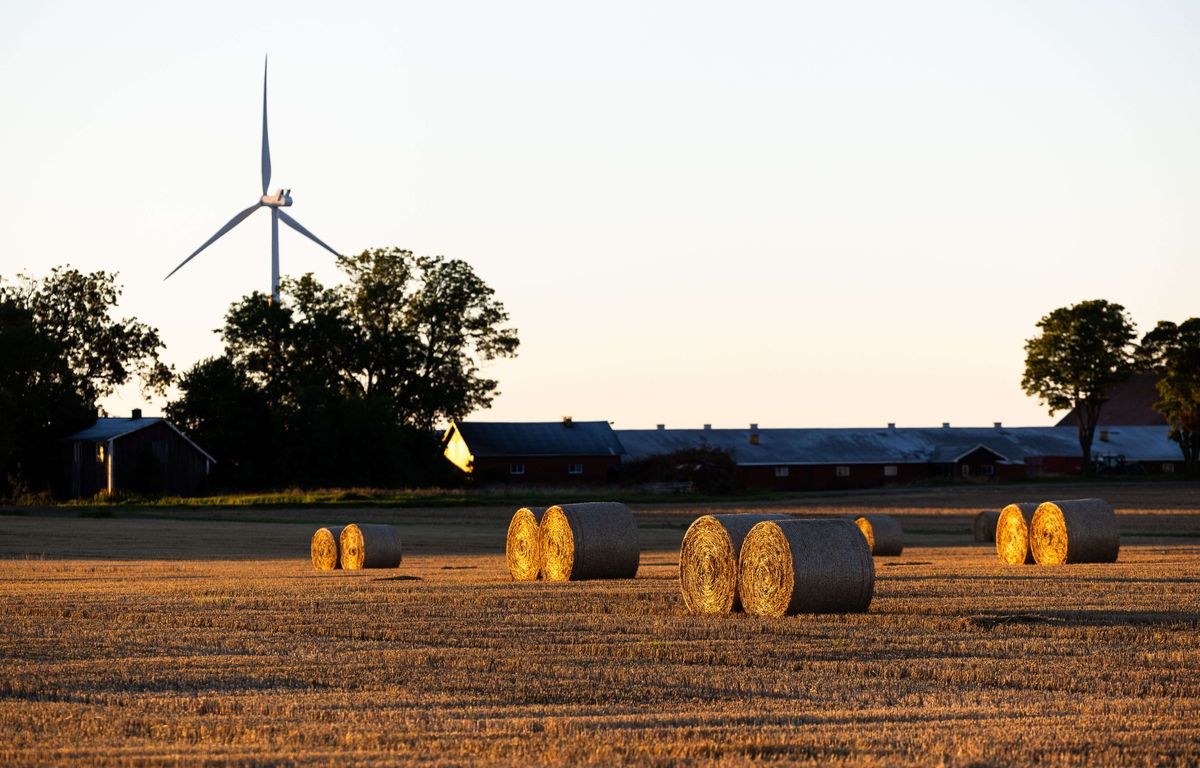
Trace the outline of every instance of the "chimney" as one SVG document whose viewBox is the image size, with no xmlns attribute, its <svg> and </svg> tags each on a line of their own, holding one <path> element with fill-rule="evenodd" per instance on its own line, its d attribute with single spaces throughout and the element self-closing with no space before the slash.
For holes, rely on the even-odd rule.
<svg viewBox="0 0 1200 768">
<path fill-rule="evenodd" d="M 993 425 L 995 429 L 1000 429 L 1002 426 L 1002 422 L 998 421 L 995 421 Z"/>
<path fill-rule="evenodd" d="M 137 420 L 142 418 L 142 411 L 139 407 L 132 410 L 132 414 L 131 419 L 133 420 Z"/>
<path fill-rule="evenodd" d="M 562 416 L 562 424 L 563 428 L 573 428 L 573 420 L 572 416 Z"/>
<path fill-rule="evenodd" d="M 1099 434 L 1100 436 L 1100 441 L 1105 443 L 1109 442 L 1109 430 L 1101 430 Z"/>
<path fill-rule="evenodd" d="M 750 430 L 749 441 L 751 445 L 759 445 L 760 437 L 757 423 L 750 423 Z"/>
<path fill-rule="evenodd" d="M 709 431 L 713 428 L 712 427 L 711 423 L 706 423 L 704 425 L 703 423 L 703 428 L 705 431 Z"/>
<path fill-rule="evenodd" d="M 890 432 L 894 432 L 896 427 L 896 426 L 895 422 L 888 422 L 887 425 L 887 430 Z"/>
<path fill-rule="evenodd" d="M 942 424 L 942 428 L 950 428 L 950 423 L 948 422 L 943 422 Z"/>
<path fill-rule="evenodd" d="M 665 431 L 665 424 L 657 424 L 656 427 L 657 431 Z"/>
</svg>

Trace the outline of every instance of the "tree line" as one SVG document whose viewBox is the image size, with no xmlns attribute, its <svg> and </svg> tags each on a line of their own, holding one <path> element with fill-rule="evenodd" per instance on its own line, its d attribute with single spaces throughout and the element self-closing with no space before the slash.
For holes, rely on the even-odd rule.
<svg viewBox="0 0 1200 768">
<path fill-rule="evenodd" d="M 311 274 L 282 281 L 280 302 L 256 291 L 230 306 L 218 332 L 225 350 L 177 374 L 160 360 L 164 346 L 156 329 L 132 319 L 113 320 L 120 293 L 114 273 L 55 268 L 43 279 L 23 275 L 0 286 L 0 497 L 47 492 L 56 480 L 57 445 L 63 437 L 93 423 L 100 400 L 136 377 L 146 393 L 164 395 L 173 383 L 177 394 L 165 407 L 167 417 L 218 459 L 212 483 L 230 489 L 372 485 L 396 487 L 448 481 L 435 424 L 488 407 L 498 393 L 498 382 L 483 375 L 480 366 L 487 361 L 515 355 L 520 341 L 500 300 L 466 262 L 384 247 L 337 259 L 346 281 L 334 286 L 323 285 Z"/>
<path fill-rule="evenodd" d="M 1136 326 L 1123 306 L 1103 300 L 1090 300 L 1053 310 L 1037 323 L 1040 333 L 1025 342 L 1026 358 L 1022 386 L 1028 394 L 1038 397 L 1051 412 L 1075 409 L 1084 473 L 1091 473 L 1091 447 L 1109 393 L 1136 373 L 1156 374 L 1159 399 L 1153 406 L 1168 422 L 1170 438 L 1179 445 L 1187 473 L 1196 473 L 1200 459 L 1200 318 L 1191 318 L 1183 322 L 1160 321 L 1137 342 Z"/>
</svg>

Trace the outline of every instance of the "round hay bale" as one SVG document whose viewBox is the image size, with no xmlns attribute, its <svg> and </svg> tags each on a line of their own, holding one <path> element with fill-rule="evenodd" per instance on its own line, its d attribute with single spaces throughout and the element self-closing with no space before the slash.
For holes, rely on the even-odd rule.
<svg viewBox="0 0 1200 768">
<path fill-rule="evenodd" d="M 1098 563 L 1115 562 L 1118 558 L 1120 543 L 1119 528 L 1115 512 L 1108 503 L 1100 499 L 1081 499 L 1077 500 L 1045 502 L 1039 505 L 1033 517 L 1030 538 L 1034 559 L 1040 565 L 1053 565 L 1073 563 Z"/>
<path fill-rule="evenodd" d="M 531 509 L 523 506 L 515 512 L 508 527 L 506 541 L 506 562 L 512 578 L 516 581 L 532 581 L 538 579 L 541 562 L 541 540 L 539 524 L 545 512 L 544 508 Z"/>
<path fill-rule="evenodd" d="M 541 574 L 546 581 L 635 578 L 640 562 L 640 547 L 637 526 L 632 511 L 624 504 L 611 501 L 550 506 L 541 519 Z"/>
<path fill-rule="evenodd" d="M 393 526 L 384 524 L 350 524 L 343 529 L 340 538 L 342 568 L 349 570 L 372 568 L 394 568 L 399 566 L 402 558 L 401 540 L 398 529 Z"/>
<path fill-rule="evenodd" d="M 865 538 L 851 521 L 834 519 L 765 521 L 755 525 L 745 537 L 739 557 L 739 594 L 747 613 L 765 616 L 793 615 L 799 613 L 866 611 L 873 596 L 875 571 L 874 563 Z"/>
<path fill-rule="evenodd" d="M 1009 565 L 1031 564 L 1035 561 L 1031 550 L 1029 532 L 1034 513 L 1038 507 L 1038 503 L 1020 503 L 1008 505 L 1002 509 L 996 525 L 995 534 L 996 548 L 999 559 Z"/>
<path fill-rule="evenodd" d="M 867 541 L 870 552 L 876 556 L 897 556 L 901 554 L 903 549 L 903 531 L 899 523 L 893 517 L 886 515 L 869 515 L 856 518 L 855 523 Z"/>
<path fill-rule="evenodd" d="M 313 564 L 318 570 L 330 570 L 337 569 L 341 566 L 339 554 L 339 538 L 344 526 L 331 526 L 318 529 L 311 538 L 310 551 Z"/>
<path fill-rule="evenodd" d="M 996 539 L 996 528 L 1000 515 L 1000 511 L 989 510 L 985 510 L 980 512 L 975 516 L 973 527 L 974 539 L 978 542 L 994 542 Z"/>
<path fill-rule="evenodd" d="M 791 519 L 785 515 L 759 514 L 702 515 L 690 525 L 683 539 L 679 559 L 680 587 L 686 607 L 692 614 L 715 614 L 741 610 L 741 604 L 738 594 L 738 561 L 743 540 L 754 525 L 766 521 Z"/>
</svg>

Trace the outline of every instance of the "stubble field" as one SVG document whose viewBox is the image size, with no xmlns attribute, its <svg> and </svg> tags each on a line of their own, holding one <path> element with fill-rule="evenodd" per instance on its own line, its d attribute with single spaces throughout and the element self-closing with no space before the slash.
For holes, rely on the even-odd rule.
<svg viewBox="0 0 1200 768">
<path fill-rule="evenodd" d="M 1013 490 L 858 496 L 772 507 L 807 516 L 886 508 L 905 525 L 908 545 L 900 558 L 877 558 L 876 594 L 869 613 L 765 620 L 739 615 L 707 619 L 686 614 L 676 583 L 678 546 L 687 523 L 711 509 L 667 506 L 637 510 L 644 550 L 637 580 L 564 584 L 512 584 L 501 554 L 509 509 L 217 511 L 224 520 L 197 520 L 195 510 L 155 511 L 156 518 L 83 519 L 46 514 L 0 516 L 0 764 L 160 764 L 164 763 L 737 765 L 744 764 L 1197 764 L 1200 756 L 1200 488 L 1178 484 L 1170 488 L 1114 488 L 1108 494 L 1120 512 L 1123 539 L 1119 563 L 1048 568 L 1001 566 L 990 546 L 970 541 L 971 517 Z M 315 573 L 306 545 L 316 523 L 383 520 L 401 526 L 407 554 L 399 571 Z"/>
</svg>

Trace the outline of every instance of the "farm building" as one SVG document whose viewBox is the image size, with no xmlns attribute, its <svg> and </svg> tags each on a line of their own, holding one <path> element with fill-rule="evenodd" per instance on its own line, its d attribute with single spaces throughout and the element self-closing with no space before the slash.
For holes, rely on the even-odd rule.
<svg viewBox="0 0 1200 768">
<path fill-rule="evenodd" d="M 1108 393 L 1108 399 L 1100 413 L 1098 427 L 1152 426 L 1167 425 L 1167 419 L 1155 409 L 1154 405 L 1160 398 L 1157 388 L 1159 377 L 1157 373 L 1141 373 L 1131 377 Z M 1073 408 L 1058 422 L 1057 426 L 1077 426 L 1077 412 Z"/>
<path fill-rule="evenodd" d="M 197 493 L 216 460 L 166 420 L 158 417 L 142 417 L 140 410 L 135 409 L 130 418 L 99 418 L 93 426 L 64 438 L 64 493 L 73 498 L 89 498 L 102 491 L 112 492 L 123 491 L 154 494 L 191 495 Z"/>
<path fill-rule="evenodd" d="M 624 449 L 607 421 L 578 422 L 568 417 L 559 422 L 453 422 L 443 437 L 444 456 L 465 472 L 485 480 L 510 480 L 529 483 L 595 482 L 614 481 L 618 478 Z"/>
<path fill-rule="evenodd" d="M 735 460 L 743 483 L 749 488 L 779 490 L 858 488 L 936 479 L 987 480 L 1014 480 L 1042 474 L 1072 474 L 1081 471 L 1080 453 L 1076 427 L 1029 427 L 1007 428 L 997 424 L 990 428 L 898 428 L 891 424 L 883 428 L 781 429 L 728 429 L 618 430 L 628 460 L 703 446 L 726 450 Z M 1093 458 L 1107 466 L 1132 468 L 1135 464 L 1148 474 L 1182 471 L 1183 463 L 1178 446 L 1168 438 L 1166 427 L 1125 427 L 1098 431 L 1093 449 Z"/>
<path fill-rule="evenodd" d="M 983 428 L 899 428 L 891 424 L 881 428 L 761 429 L 754 423 L 747 429 L 682 429 L 612 430 L 606 422 L 569 422 L 517 423 L 462 422 L 452 425 L 445 437 L 445 456 L 463 470 L 492 478 L 531 482 L 555 482 L 574 479 L 609 481 L 619 478 L 621 464 L 694 448 L 713 448 L 727 452 L 734 460 L 742 484 L 751 489 L 786 490 L 861 488 L 944 479 L 972 481 L 1015 480 L 1047 474 L 1078 474 L 1082 467 L 1077 431 L 1073 426 L 1008 428 L 999 424 Z M 1183 461 L 1177 444 L 1169 439 L 1166 426 L 1123 426 L 1098 429 L 1092 457 L 1102 470 L 1153 474 L 1183 471 Z"/>
</svg>

